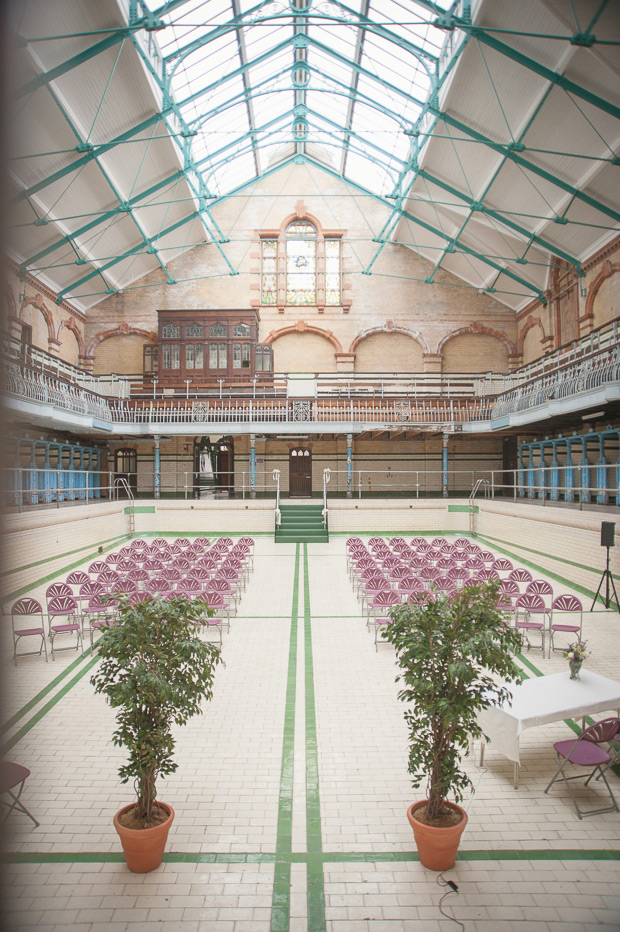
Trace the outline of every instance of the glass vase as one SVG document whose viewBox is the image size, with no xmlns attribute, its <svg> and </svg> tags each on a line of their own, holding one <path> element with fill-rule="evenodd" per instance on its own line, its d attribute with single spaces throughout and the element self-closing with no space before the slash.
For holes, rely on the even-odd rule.
<svg viewBox="0 0 620 932">
<path fill-rule="evenodd" d="M 570 661 L 570 680 L 580 680 L 580 672 L 582 665 L 583 661 L 579 660 Z"/>
</svg>

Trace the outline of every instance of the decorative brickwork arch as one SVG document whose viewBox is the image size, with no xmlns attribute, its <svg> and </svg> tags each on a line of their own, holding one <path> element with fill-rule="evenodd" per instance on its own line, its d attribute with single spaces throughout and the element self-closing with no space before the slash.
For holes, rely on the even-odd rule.
<svg viewBox="0 0 620 932">
<path fill-rule="evenodd" d="M 140 335 L 146 337 L 149 342 L 156 343 L 157 339 L 157 334 L 152 331 L 148 331 L 123 323 L 114 328 L 100 332 L 95 335 L 90 342 L 84 355 L 88 358 L 92 359 L 98 346 L 104 341 L 117 336 L 132 335 Z"/>
<path fill-rule="evenodd" d="M 517 356 L 517 350 L 514 344 L 503 331 L 498 331 L 486 326 L 479 321 L 475 321 L 466 326 L 450 332 L 441 339 L 436 350 L 437 354 L 441 354 L 446 343 L 450 340 L 458 336 L 465 334 L 483 334 L 493 337 L 502 343 L 505 347 L 509 357 Z"/>
<path fill-rule="evenodd" d="M 620 264 L 615 264 L 607 260 L 602 263 L 600 272 L 588 287 L 588 292 L 585 304 L 584 314 L 580 321 L 582 325 L 585 321 L 594 321 L 594 303 L 599 290 L 605 281 L 610 277 L 620 271 Z"/>
<path fill-rule="evenodd" d="M 523 353 L 525 338 L 530 330 L 537 325 L 542 332 L 541 343 L 545 338 L 545 334 L 544 327 L 540 318 L 539 317 L 535 318 L 531 315 L 529 315 L 526 320 L 522 330 L 519 335 L 518 346 L 519 355 Z"/>
<path fill-rule="evenodd" d="M 312 325 L 303 320 L 299 320 L 293 325 L 281 328 L 270 332 L 264 340 L 264 344 L 270 344 L 280 337 L 289 334 L 306 332 L 315 334 L 329 341 L 334 347 L 336 353 L 343 353 L 342 346 L 331 330 L 326 330 Z"/>
<path fill-rule="evenodd" d="M 388 321 L 380 327 L 373 327 L 359 332 L 353 340 L 348 351 L 350 353 L 355 353 L 357 345 L 364 339 L 374 334 L 385 333 L 399 333 L 407 336 L 419 343 L 425 355 L 431 352 L 430 348 L 426 340 L 419 331 L 407 329 L 407 328 L 395 325 L 392 321 Z"/>
<path fill-rule="evenodd" d="M 56 331 L 52 313 L 47 306 L 41 295 L 36 295 L 35 297 L 26 299 L 18 310 L 17 317 L 22 320 L 24 308 L 32 306 L 38 309 L 44 317 L 48 330 L 48 338 L 49 350 L 52 351 L 58 344 L 56 337 Z"/>
<path fill-rule="evenodd" d="M 58 340 L 60 340 L 60 335 L 62 331 L 63 327 L 67 329 L 73 333 L 76 339 L 78 347 L 78 352 L 80 357 L 83 357 L 84 353 L 84 341 L 82 333 L 76 321 L 72 318 L 69 318 L 62 321 L 61 322 L 58 333 Z"/>
</svg>

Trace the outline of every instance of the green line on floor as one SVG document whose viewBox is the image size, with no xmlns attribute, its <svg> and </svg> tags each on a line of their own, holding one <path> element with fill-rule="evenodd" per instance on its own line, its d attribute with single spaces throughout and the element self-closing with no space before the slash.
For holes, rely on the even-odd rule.
<svg viewBox="0 0 620 932">
<path fill-rule="evenodd" d="M 224 864 L 264 863 L 285 862 L 289 864 L 316 862 L 322 864 L 353 863 L 385 863 L 414 862 L 420 860 L 416 851 L 372 852 L 325 852 L 321 854 L 298 852 L 280 855 L 272 852 L 237 852 L 233 853 L 207 852 L 171 852 L 164 855 L 164 863 Z M 537 849 L 498 849 L 460 850 L 457 855 L 457 861 L 559 861 L 620 861 L 620 849 Z M 36 864 L 59 863 L 71 864 L 90 863 L 113 863 L 126 864 L 123 852 L 20 852 L 0 854 L 0 864 Z"/>
<path fill-rule="evenodd" d="M 95 655 L 87 664 L 83 669 L 64 686 L 61 690 L 27 722 L 0 748 L 0 753 L 5 754 L 20 741 L 22 737 L 30 731 L 70 690 L 77 682 L 82 679 L 97 662 L 99 658 Z"/>
<path fill-rule="evenodd" d="M 304 542 L 304 620 L 305 676 L 306 786 L 306 805 L 307 847 L 309 856 L 322 853 L 322 844 L 319 789 L 319 776 L 312 645 L 311 612 L 309 590 L 308 545 Z M 322 861 L 308 859 L 307 875 L 308 932 L 326 932 L 324 882 Z"/>
<path fill-rule="evenodd" d="M 286 695 L 277 829 L 276 846 L 276 858 L 272 899 L 271 932 L 288 932 L 290 925 L 290 894 L 291 876 L 290 861 L 287 857 L 292 851 L 292 841 L 294 745 L 296 682 L 300 548 L 297 543 L 295 553 L 294 578 L 293 586 Z"/>
<path fill-rule="evenodd" d="M 29 711 L 34 707 L 47 695 L 82 662 L 86 659 L 91 652 L 91 648 L 88 648 L 85 652 L 80 655 L 56 677 L 40 691 L 0 727 L 0 735 L 7 731 Z"/>
</svg>

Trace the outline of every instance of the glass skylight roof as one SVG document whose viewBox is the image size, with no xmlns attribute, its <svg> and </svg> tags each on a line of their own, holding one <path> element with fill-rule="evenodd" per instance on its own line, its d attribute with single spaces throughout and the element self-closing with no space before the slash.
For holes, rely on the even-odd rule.
<svg viewBox="0 0 620 932">
<path fill-rule="evenodd" d="M 429 3 L 424 0 L 352 0 L 347 4 L 331 0 L 267 0 L 257 3 L 246 0 L 192 0 L 162 4 L 154 0 L 143 3 L 167 25 L 152 35 L 169 79 L 169 91 L 191 136 L 190 163 L 202 176 L 207 197 L 223 197 L 265 172 L 278 150 L 322 160 L 348 180 L 379 195 L 390 196 L 410 154 L 410 140 L 403 130 L 413 127 L 435 78 L 446 34 L 432 25 L 439 8 L 453 8 L 455 2 Z"/>
</svg>

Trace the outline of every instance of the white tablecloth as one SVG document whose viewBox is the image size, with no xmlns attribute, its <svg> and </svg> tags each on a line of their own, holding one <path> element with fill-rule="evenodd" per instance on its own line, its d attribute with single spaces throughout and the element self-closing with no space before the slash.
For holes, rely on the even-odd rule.
<svg viewBox="0 0 620 932">
<path fill-rule="evenodd" d="M 512 697 L 512 703 L 499 707 L 491 707 L 479 713 L 478 721 L 493 748 L 515 763 L 520 763 L 519 750 L 519 736 L 525 729 L 571 718 L 581 718 L 590 714 L 609 710 L 615 712 L 620 709 L 620 683 L 582 668 L 579 680 L 571 680 L 569 671 L 547 676 L 533 677 L 517 685 L 508 684 Z"/>
</svg>

